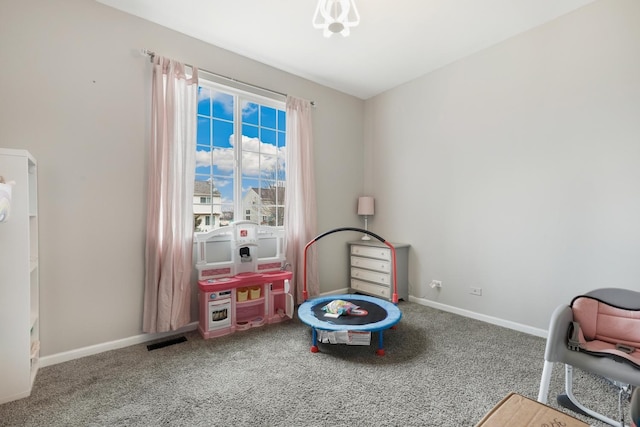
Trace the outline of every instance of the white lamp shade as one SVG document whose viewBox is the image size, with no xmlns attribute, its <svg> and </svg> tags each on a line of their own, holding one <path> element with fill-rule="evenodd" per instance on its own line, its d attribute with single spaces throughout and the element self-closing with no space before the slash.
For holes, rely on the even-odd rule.
<svg viewBox="0 0 640 427">
<path fill-rule="evenodd" d="M 374 198 L 370 196 L 362 196 L 364 197 L 359 197 L 358 202 L 358 215 L 370 216 L 374 215 Z"/>
</svg>

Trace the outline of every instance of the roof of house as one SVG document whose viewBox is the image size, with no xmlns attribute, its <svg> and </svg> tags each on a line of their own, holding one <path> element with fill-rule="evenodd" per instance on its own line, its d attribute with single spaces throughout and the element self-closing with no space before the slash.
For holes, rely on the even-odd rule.
<svg viewBox="0 0 640 427">
<path fill-rule="evenodd" d="M 210 181 L 195 181 L 194 190 L 194 195 L 209 195 L 220 196 L 220 192 L 214 187 L 212 192 L 212 186 Z"/>
</svg>

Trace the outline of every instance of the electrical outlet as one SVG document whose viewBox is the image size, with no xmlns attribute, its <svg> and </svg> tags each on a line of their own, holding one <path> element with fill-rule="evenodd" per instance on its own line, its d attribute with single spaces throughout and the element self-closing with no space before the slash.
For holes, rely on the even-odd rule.
<svg viewBox="0 0 640 427">
<path fill-rule="evenodd" d="M 473 295 L 480 296 L 482 295 L 482 290 L 481 288 L 477 288 L 471 287 L 469 293 Z"/>
<path fill-rule="evenodd" d="M 442 286 L 442 282 L 437 280 L 432 280 L 430 286 L 433 288 L 441 288 Z"/>
</svg>

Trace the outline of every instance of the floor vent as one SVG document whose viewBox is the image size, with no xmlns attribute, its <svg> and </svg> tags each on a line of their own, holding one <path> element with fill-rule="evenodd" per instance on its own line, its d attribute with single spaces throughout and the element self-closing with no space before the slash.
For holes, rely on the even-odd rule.
<svg viewBox="0 0 640 427">
<path fill-rule="evenodd" d="M 176 344 L 180 343 L 185 342 L 187 341 L 186 337 L 182 336 L 180 337 L 174 338 L 160 342 L 148 345 L 147 346 L 148 351 L 150 351 Z"/>
</svg>

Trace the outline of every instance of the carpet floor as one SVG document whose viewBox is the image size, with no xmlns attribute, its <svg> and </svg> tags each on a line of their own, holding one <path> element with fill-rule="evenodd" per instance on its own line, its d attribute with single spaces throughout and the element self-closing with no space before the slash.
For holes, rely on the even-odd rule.
<svg viewBox="0 0 640 427">
<path fill-rule="evenodd" d="M 310 353 L 311 330 L 297 319 L 252 329 L 204 341 L 196 331 L 183 334 L 186 341 L 149 351 L 146 343 L 41 368 L 30 397 L 0 405 L 0 426 L 368 426 L 473 426 L 507 394 L 513 391 L 536 400 L 542 371 L 545 339 L 402 300 L 399 306 L 404 316 L 396 328 L 384 332 L 385 356 L 376 356 L 377 333 L 373 333 L 370 346 L 320 344 L 320 353 Z M 615 387 L 604 379 L 576 370 L 574 392 L 585 404 L 613 418 L 618 419 L 618 395 Z M 563 390 L 563 367 L 557 364 L 554 368 L 548 404 L 595 426 L 604 425 L 558 406 L 554 397 Z"/>
</svg>

